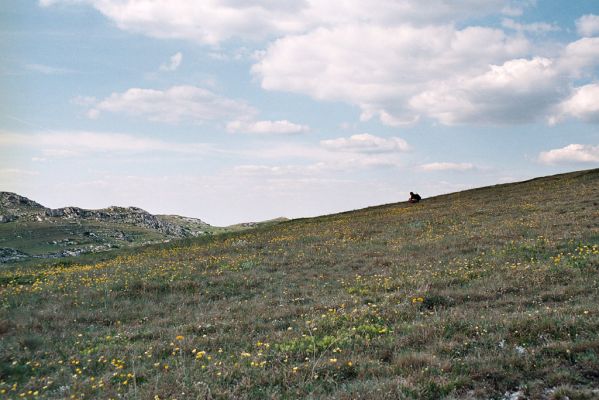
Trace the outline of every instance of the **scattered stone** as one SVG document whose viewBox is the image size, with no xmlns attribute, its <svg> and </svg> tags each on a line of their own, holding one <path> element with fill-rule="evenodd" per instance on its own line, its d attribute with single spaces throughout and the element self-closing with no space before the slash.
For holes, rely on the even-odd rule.
<svg viewBox="0 0 599 400">
<path fill-rule="evenodd" d="M 18 250 L 10 248 L 0 248 L 0 263 L 4 263 L 16 261 L 20 261 L 21 260 L 30 257 L 27 254 Z"/>
<path fill-rule="evenodd" d="M 176 216 L 157 216 L 137 207 L 120 207 L 114 206 L 102 209 L 92 210 L 75 207 L 67 207 L 56 209 L 47 208 L 25 197 L 9 192 L 0 192 L 0 222 L 11 222 L 18 218 L 25 221 L 44 222 L 51 222 L 54 218 L 79 223 L 83 221 L 95 221 L 130 225 L 154 230 L 170 237 L 190 237 L 199 236 L 201 229 L 211 226 L 198 219 Z"/>
<path fill-rule="evenodd" d="M 522 355 L 526 354 L 527 350 L 522 346 L 516 346 L 515 348 L 516 352 L 520 355 Z"/>
<path fill-rule="evenodd" d="M 246 240 L 240 239 L 233 242 L 232 241 L 232 246 L 235 247 L 244 247 L 249 243 Z"/>
<path fill-rule="evenodd" d="M 16 216 L 12 215 L 0 215 L 0 223 L 6 223 L 15 221 L 17 218 Z"/>
<path fill-rule="evenodd" d="M 523 391 L 522 390 L 518 390 L 514 392 L 509 392 L 509 391 L 504 393 L 503 400 L 519 400 L 524 399 L 526 398 Z"/>
</svg>

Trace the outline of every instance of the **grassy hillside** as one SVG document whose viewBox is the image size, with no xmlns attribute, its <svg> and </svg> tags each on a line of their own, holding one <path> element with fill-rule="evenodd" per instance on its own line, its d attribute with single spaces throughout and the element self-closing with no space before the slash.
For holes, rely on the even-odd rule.
<svg viewBox="0 0 599 400">
<path fill-rule="evenodd" d="M 172 399 L 275 398 L 373 399 L 506 398 L 591 399 L 599 395 L 599 169 L 456 193 L 425 200 L 419 204 L 400 203 L 311 219 L 294 220 L 249 231 L 195 239 L 151 248 L 91 265 L 10 268 L 0 271 L 0 336 L 0 398 Z"/>
<path fill-rule="evenodd" d="M 75 252 L 80 249 L 92 252 L 96 248 L 100 251 L 127 246 L 140 245 L 147 242 L 161 241 L 170 238 L 160 232 L 150 229 L 122 224 L 94 221 L 82 221 L 36 222 L 29 221 L 25 222 L 15 222 L 0 224 L 0 247 L 14 248 L 33 256 L 58 255 L 62 252 L 67 251 Z"/>
</svg>

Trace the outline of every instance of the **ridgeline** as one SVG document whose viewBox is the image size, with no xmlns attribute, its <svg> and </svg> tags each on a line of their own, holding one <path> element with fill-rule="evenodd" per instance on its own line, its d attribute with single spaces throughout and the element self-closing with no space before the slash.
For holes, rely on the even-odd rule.
<svg viewBox="0 0 599 400">
<path fill-rule="evenodd" d="M 239 399 L 284 399 L 307 398 L 340 399 L 566 399 L 599 398 L 599 173 L 596 169 L 477 189 L 426 199 L 417 204 L 399 203 L 315 218 L 293 220 L 239 232 L 193 238 L 131 250 L 104 261 L 53 265 L 17 265 L 0 269 L 0 395 L 6 398 Z"/>
<path fill-rule="evenodd" d="M 261 224 L 273 224 L 283 219 L 254 223 L 240 224 L 228 227 L 214 227 L 199 219 L 172 215 L 154 215 L 138 207 L 119 207 L 115 206 L 94 210 L 77 207 L 66 207 L 55 209 L 48 208 L 23 196 L 9 192 L 0 192 L 0 264 L 11 264 L 25 261 L 31 263 L 68 257 L 79 257 L 79 260 L 91 260 L 112 257 L 115 250 L 124 249 L 159 243 L 167 243 L 176 239 L 197 237 L 219 233 L 244 230 Z M 74 260 L 64 260 L 68 263 Z"/>
</svg>

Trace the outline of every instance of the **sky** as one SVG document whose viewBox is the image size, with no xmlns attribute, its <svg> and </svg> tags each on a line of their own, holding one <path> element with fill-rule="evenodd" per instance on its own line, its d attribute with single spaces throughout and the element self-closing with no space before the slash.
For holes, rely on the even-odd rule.
<svg viewBox="0 0 599 400">
<path fill-rule="evenodd" d="M 0 14 L 0 191 L 16 192 L 51 208 L 70 206 L 101 208 L 113 205 L 142 207 L 152 213 L 188 215 L 218 226 L 281 217 L 307 217 L 406 200 L 411 190 L 427 196 L 565 172 L 599 167 L 599 1 L 593 0 L 374 0 L 3 0 Z"/>
</svg>

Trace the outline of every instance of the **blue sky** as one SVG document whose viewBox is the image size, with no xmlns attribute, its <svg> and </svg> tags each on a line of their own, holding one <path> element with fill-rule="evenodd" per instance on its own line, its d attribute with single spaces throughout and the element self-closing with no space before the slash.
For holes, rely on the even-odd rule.
<svg viewBox="0 0 599 400">
<path fill-rule="evenodd" d="M 411 190 L 425 197 L 480 186 L 599 166 L 599 4 L 595 1 L 468 0 L 446 1 L 386 0 L 364 1 L 180 0 L 6 0 L 0 10 L 0 190 L 15 191 L 50 207 L 73 205 L 89 208 L 135 205 L 154 213 L 172 213 L 197 217 L 216 225 L 273 218 L 310 216 L 405 200 Z"/>
</svg>

